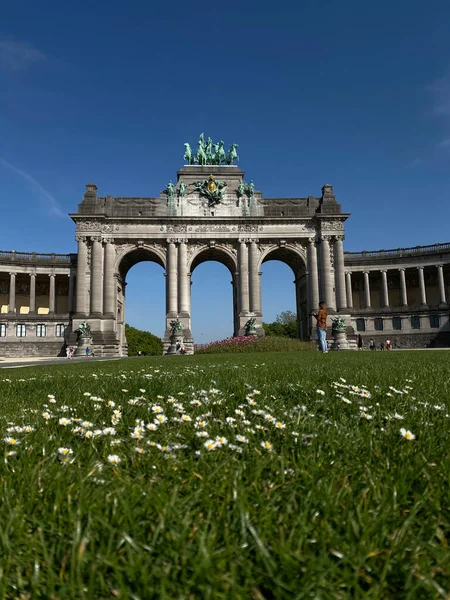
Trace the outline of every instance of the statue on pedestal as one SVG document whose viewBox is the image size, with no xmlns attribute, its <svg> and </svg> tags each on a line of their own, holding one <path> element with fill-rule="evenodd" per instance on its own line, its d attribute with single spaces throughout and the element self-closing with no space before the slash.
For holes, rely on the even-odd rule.
<svg viewBox="0 0 450 600">
<path fill-rule="evenodd" d="M 257 335 L 255 324 L 256 324 L 256 320 L 253 316 L 245 323 L 244 328 L 245 336 L 252 336 Z"/>
</svg>

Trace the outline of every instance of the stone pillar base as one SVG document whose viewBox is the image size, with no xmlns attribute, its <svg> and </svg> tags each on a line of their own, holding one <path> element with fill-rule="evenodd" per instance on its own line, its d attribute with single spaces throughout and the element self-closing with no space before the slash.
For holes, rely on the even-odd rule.
<svg viewBox="0 0 450 600">
<path fill-rule="evenodd" d="M 88 347 L 92 349 L 92 336 L 88 336 L 90 337 L 80 337 L 79 341 L 77 342 L 77 346 L 75 352 L 75 356 L 86 356 L 86 348 Z"/>
<path fill-rule="evenodd" d="M 346 332 L 338 332 L 333 335 L 334 339 L 331 348 L 333 350 L 346 350 L 350 349 L 350 346 L 348 342 Z"/>
</svg>

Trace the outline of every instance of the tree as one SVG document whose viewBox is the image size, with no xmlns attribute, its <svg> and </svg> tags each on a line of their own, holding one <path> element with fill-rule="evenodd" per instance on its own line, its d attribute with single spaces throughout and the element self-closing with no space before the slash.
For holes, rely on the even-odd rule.
<svg viewBox="0 0 450 600">
<path fill-rule="evenodd" d="M 297 316 L 291 311 L 283 311 L 276 319 L 274 323 L 263 323 L 263 327 L 266 335 L 271 336 L 286 337 L 294 339 L 298 337 L 297 326 Z"/>
<path fill-rule="evenodd" d="M 281 312 L 276 318 L 276 321 L 284 326 L 286 326 L 293 323 L 296 323 L 297 319 L 297 318 L 296 314 L 289 310 Z"/>
<path fill-rule="evenodd" d="M 125 329 L 126 337 L 128 345 L 128 356 L 137 356 L 139 351 L 144 355 L 162 355 L 162 348 L 163 350 L 162 340 L 149 332 L 137 329 L 126 324 Z"/>
</svg>

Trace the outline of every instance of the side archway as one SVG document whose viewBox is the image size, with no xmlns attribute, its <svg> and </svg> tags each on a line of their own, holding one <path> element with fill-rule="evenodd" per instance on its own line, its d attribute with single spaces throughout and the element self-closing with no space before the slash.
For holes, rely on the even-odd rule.
<svg viewBox="0 0 450 600">
<path fill-rule="evenodd" d="M 125 330 L 126 318 L 126 296 L 127 276 L 130 270 L 136 265 L 143 262 L 154 262 L 165 270 L 166 260 L 165 251 L 161 248 L 145 245 L 137 247 L 134 245 L 128 244 L 118 250 L 114 267 L 115 289 L 115 315 L 116 331 L 121 350 L 122 355 L 127 355 L 127 343 Z"/>
<path fill-rule="evenodd" d="M 278 261 L 282 262 L 291 268 L 294 277 L 297 323 L 297 336 L 299 339 L 306 340 L 310 339 L 310 329 L 308 311 L 308 293 L 307 280 L 306 257 L 306 252 L 304 248 L 293 244 L 284 244 L 279 246 L 274 245 L 264 250 L 261 255 L 259 265 L 261 269 L 263 264 L 272 261 Z"/>
</svg>

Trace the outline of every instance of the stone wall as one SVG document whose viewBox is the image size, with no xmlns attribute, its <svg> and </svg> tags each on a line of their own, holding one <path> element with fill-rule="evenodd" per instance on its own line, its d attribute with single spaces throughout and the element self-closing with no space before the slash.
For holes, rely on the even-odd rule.
<svg viewBox="0 0 450 600">
<path fill-rule="evenodd" d="M 42 357 L 50 357 L 65 356 L 65 344 L 63 338 L 58 342 L 47 341 L 44 337 L 43 341 L 38 342 L 22 341 L 4 342 L 0 344 L 0 356 L 6 358 Z"/>
</svg>

